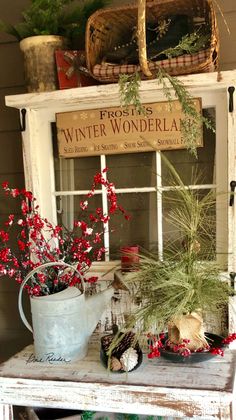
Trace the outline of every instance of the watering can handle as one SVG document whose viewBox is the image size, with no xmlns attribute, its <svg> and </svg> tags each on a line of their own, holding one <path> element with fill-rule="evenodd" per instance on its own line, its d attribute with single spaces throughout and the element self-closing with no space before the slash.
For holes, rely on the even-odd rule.
<svg viewBox="0 0 236 420">
<path fill-rule="evenodd" d="M 18 297 L 18 306 L 19 312 L 21 319 L 26 327 L 33 333 L 33 330 L 31 326 L 26 318 L 23 310 L 22 301 L 22 295 L 23 289 L 29 279 L 38 271 L 43 268 L 44 268 L 52 266 L 62 266 L 71 268 L 80 275 L 78 276 L 80 277 L 83 290 L 83 292 L 85 291 L 85 287 L 84 280 L 80 272 L 74 267 L 73 266 L 62 261 L 53 261 L 55 262 L 50 262 L 43 264 L 39 266 L 34 269 L 29 273 L 21 284 Z"/>
</svg>

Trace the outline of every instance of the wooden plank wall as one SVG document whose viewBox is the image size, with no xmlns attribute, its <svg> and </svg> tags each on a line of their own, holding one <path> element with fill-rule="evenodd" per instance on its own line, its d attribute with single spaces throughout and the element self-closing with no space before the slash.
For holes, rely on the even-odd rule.
<svg viewBox="0 0 236 420">
<path fill-rule="evenodd" d="M 9 180 L 12 186 L 21 187 L 24 185 L 24 180 L 21 147 L 21 135 L 19 129 L 19 118 L 17 110 L 6 108 L 4 104 L 4 99 L 6 95 L 19 94 L 25 92 L 24 81 L 23 59 L 17 42 L 12 37 L 5 34 L 0 34 L 0 151 L 0 183 L 5 180 Z M 0 278 L 0 360 L 5 359 L 16 352 L 25 344 L 31 341 L 31 337 L 26 330 L 20 321 L 17 309 L 17 287 L 10 279 Z M 216 0 L 222 10 L 230 31 L 229 35 L 227 29 L 219 10 L 217 10 L 218 22 L 220 34 L 221 53 L 220 58 L 220 70 L 227 70 L 236 68 L 236 4 L 235 0 Z M 31 0 L 0 0 L 1 19 L 13 23 L 18 22 L 21 16 L 21 12 Z M 0 223 L 5 219 L 6 213 L 15 211 L 14 207 L 7 205 L 3 199 L 3 194 L 0 189 Z M 131 4 L 133 1 L 117 0 L 113 0 L 113 4 L 117 6 L 124 4 Z"/>
<path fill-rule="evenodd" d="M 25 92 L 24 81 L 23 60 L 18 44 L 13 37 L 1 33 L 0 36 L 0 133 L 0 184 L 7 179 L 12 185 L 20 188 L 24 186 L 24 181 L 22 157 L 21 146 L 21 135 L 19 128 L 18 111 L 5 107 L 5 95 L 19 94 Z M 0 360 L 8 357 L 24 344 L 29 338 L 19 318 L 17 307 L 17 286 L 11 280 L 1 277 L 0 280 Z M 24 0 L 11 1 L 5 0 L 0 0 L 1 19 L 13 23 L 19 21 L 22 9 L 28 2 Z M 15 212 L 14 205 L 5 202 L 3 193 L 0 187 L 0 222 L 2 223 L 6 218 L 6 214 Z"/>
</svg>

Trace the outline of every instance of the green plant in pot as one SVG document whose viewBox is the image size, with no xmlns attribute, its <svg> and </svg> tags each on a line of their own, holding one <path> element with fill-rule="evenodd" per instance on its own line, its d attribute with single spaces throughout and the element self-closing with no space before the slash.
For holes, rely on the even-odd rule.
<svg viewBox="0 0 236 420">
<path fill-rule="evenodd" d="M 211 191 L 201 193 L 196 189 L 188 189 L 170 163 L 165 160 L 172 178 L 170 199 L 166 201 L 168 212 L 165 223 L 171 233 L 175 232 L 175 239 L 170 238 L 171 245 L 166 243 L 164 255 L 159 257 L 152 253 L 143 253 L 140 257 L 138 270 L 126 275 L 125 282 L 139 306 L 131 315 L 126 327 L 128 329 L 136 325 L 141 331 L 150 332 L 155 335 L 168 330 L 169 348 L 173 349 L 178 347 L 178 351 L 197 352 L 207 350 L 210 342 L 206 339 L 203 324 L 204 311 L 212 311 L 217 314 L 221 312 L 223 307 L 234 293 L 226 278 L 221 277 L 222 268 L 217 262 L 215 247 L 214 222 L 215 194 Z"/>
<path fill-rule="evenodd" d="M 85 41 L 84 36 L 86 23 L 89 16 L 98 9 L 104 7 L 108 0 L 86 0 L 81 6 L 78 1 L 70 0 L 31 0 L 30 4 L 22 13 L 23 22 L 14 25 L 0 21 L 0 31 L 5 32 L 15 37 L 20 43 L 20 49 L 24 52 L 25 75 L 27 87 L 29 92 L 49 91 L 56 89 L 57 85 L 56 68 L 54 54 L 55 50 L 60 49 L 84 49 Z"/>
</svg>

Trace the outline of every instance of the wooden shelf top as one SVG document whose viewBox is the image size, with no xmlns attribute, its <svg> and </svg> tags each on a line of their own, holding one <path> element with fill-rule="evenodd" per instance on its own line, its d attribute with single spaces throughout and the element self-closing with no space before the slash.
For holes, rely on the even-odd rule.
<svg viewBox="0 0 236 420">
<path fill-rule="evenodd" d="M 118 83 L 104 84 L 96 86 L 92 86 L 67 89 L 48 92 L 37 92 L 6 96 L 6 105 L 15 108 L 42 109 L 59 108 L 63 103 L 63 109 L 73 107 L 77 109 L 81 109 L 105 106 L 106 107 L 120 104 L 120 96 Z M 204 89 L 204 91 L 212 89 L 216 90 L 228 88 L 231 85 L 236 84 L 236 70 L 228 70 L 228 71 L 204 73 L 187 75 L 177 77 L 189 89 Z M 158 84 L 154 78 L 153 80 L 142 81 L 140 85 L 140 94 L 143 102 L 147 102 L 155 100 L 157 93 L 162 91 L 162 86 Z"/>
</svg>

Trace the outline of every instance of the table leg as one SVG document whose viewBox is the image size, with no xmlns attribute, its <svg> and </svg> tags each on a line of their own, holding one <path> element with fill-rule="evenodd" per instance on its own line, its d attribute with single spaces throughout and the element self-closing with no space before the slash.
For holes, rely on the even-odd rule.
<svg viewBox="0 0 236 420">
<path fill-rule="evenodd" d="M 0 404 L 0 419 L 5 420 L 12 420 L 14 419 L 13 412 L 13 407 L 12 405 L 4 404 Z"/>
</svg>

